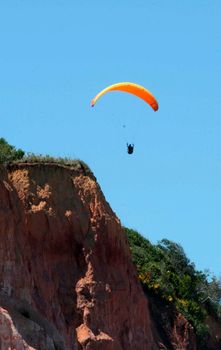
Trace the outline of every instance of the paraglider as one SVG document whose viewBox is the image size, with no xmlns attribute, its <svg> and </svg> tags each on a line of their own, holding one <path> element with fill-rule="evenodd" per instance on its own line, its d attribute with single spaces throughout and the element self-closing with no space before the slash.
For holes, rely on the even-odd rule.
<svg viewBox="0 0 221 350">
<path fill-rule="evenodd" d="M 127 142 L 127 150 L 128 154 L 132 154 L 134 150 L 134 144 L 128 144 Z"/>
<path fill-rule="evenodd" d="M 148 104 L 151 106 L 154 111 L 158 111 L 158 103 L 154 96 L 145 88 L 142 86 L 134 83 L 126 82 L 122 82 L 120 83 L 114 84 L 109 86 L 101 91 L 93 98 L 91 102 L 91 106 L 94 107 L 94 106 L 100 97 L 106 93 L 112 91 L 120 91 L 130 93 L 142 99 Z"/>
<path fill-rule="evenodd" d="M 100 98 L 102 96 L 108 92 L 115 91 L 120 91 L 129 93 L 134 95 L 145 101 L 154 111 L 157 111 L 159 107 L 158 108 L 158 103 L 156 99 L 152 94 L 152 93 L 142 86 L 134 83 L 128 82 L 121 82 L 109 86 L 102 90 L 93 98 L 91 102 L 91 106 L 94 107 L 97 102 Z M 134 150 L 134 145 L 132 144 L 127 144 L 127 150 L 128 154 L 132 154 Z"/>
</svg>

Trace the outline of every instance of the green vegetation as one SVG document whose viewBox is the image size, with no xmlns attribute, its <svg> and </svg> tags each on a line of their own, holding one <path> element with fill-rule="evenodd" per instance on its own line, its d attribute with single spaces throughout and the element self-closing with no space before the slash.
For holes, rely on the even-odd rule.
<svg viewBox="0 0 221 350">
<path fill-rule="evenodd" d="M 59 164 L 63 165 L 77 168 L 87 172 L 91 172 L 91 171 L 88 165 L 82 161 L 77 159 L 72 159 L 68 157 L 53 157 L 48 155 L 44 155 L 31 153 L 26 153 L 22 150 L 21 149 L 17 149 L 13 146 L 9 144 L 8 143 L 4 138 L 0 138 L 0 164 L 17 163 L 21 162 L 30 163 L 50 163 Z"/>
<path fill-rule="evenodd" d="M 152 295 L 156 296 L 165 302 L 173 306 L 184 315 L 194 328 L 196 333 L 201 340 L 207 332 L 207 327 L 205 323 L 205 319 L 207 315 L 211 315 L 221 321 L 221 281 L 207 272 L 197 271 L 193 263 L 187 258 L 183 249 L 180 245 L 171 241 L 164 239 L 154 246 L 150 241 L 141 236 L 137 231 L 126 228 L 125 229 L 129 242 L 133 260 L 137 268 L 139 278 L 145 290 Z"/>
<path fill-rule="evenodd" d="M 79 166 L 87 171 L 91 171 L 88 165 L 84 162 L 78 159 L 72 159 L 68 157 L 53 157 L 48 155 L 44 155 L 31 153 L 27 153 L 23 158 L 22 160 L 23 162 L 32 163 L 54 163 L 63 165 L 68 166 L 72 166 L 74 167 Z"/>
<path fill-rule="evenodd" d="M 16 148 L 8 143 L 4 138 L 0 138 L 0 163 L 10 162 L 13 161 L 17 160 L 22 159 L 25 153 L 24 151 L 20 149 L 16 150 Z"/>
</svg>

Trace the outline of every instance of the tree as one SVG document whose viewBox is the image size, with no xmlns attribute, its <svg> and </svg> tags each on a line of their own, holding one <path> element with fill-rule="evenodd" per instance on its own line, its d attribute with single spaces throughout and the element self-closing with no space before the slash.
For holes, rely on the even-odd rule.
<svg viewBox="0 0 221 350">
<path fill-rule="evenodd" d="M 25 153 L 23 150 L 19 149 L 17 149 L 13 146 L 9 144 L 8 143 L 4 138 L 0 138 L 0 163 L 3 163 L 12 161 L 22 159 Z"/>
<path fill-rule="evenodd" d="M 182 313 L 193 326 L 199 339 L 204 342 L 207 331 L 207 327 L 205 320 L 207 315 L 212 315 L 220 321 L 221 315 L 221 280 L 213 276 L 211 278 L 208 273 L 196 270 L 195 265 L 188 259 L 183 248 L 178 244 L 167 239 L 163 239 L 155 245 L 151 244 L 147 239 L 143 237 L 137 232 L 127 228 L 125 229 L 129 242 L 133 260 L 137 268 L 139 278 L 143 286 L 146 293 L 153 296 L 156 296 L 166 303 L 173 306 L 177 310 Z"/>
</svg>

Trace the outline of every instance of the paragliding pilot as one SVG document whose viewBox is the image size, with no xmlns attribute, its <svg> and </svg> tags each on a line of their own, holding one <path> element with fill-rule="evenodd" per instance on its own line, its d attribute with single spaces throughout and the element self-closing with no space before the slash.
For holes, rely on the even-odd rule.
<svg viewBox="0 0 221 350">
<path fill-rule="evenodd" d="M 132 154 L 134 149 L 134 144 L 128 144 L 127 142 L 127 150 L 128 154 Z"/>
</svg>

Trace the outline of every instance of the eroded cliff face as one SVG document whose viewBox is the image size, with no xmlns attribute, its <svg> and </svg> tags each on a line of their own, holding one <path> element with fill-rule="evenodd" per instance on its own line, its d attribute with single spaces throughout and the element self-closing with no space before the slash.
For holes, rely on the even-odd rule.
<svg viewBox="0 0 221 350">
<path fill-rule="evenodd" d="M 75 350 L 79 349 L 94 350 L 156 350 L 160 348 L 158 342 L 154 339 L 147 301 L 140 286 L 132 263 L 128 244 L 119 221 L 106 201 L 93 175 L 82 167 L 78 169 L 50 164 L 20 164 L 0 169 L 0 328 L 0 349 L 33 350 Z"/>
</svg>

